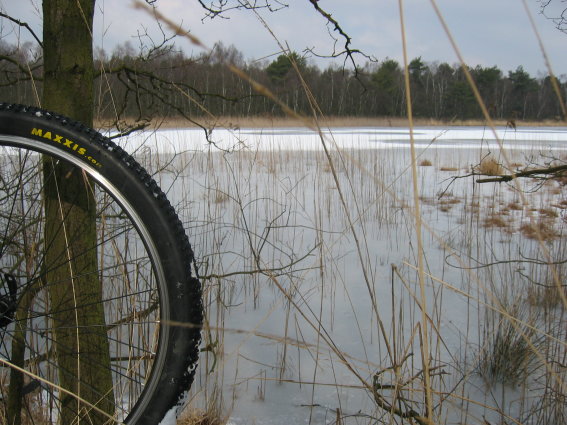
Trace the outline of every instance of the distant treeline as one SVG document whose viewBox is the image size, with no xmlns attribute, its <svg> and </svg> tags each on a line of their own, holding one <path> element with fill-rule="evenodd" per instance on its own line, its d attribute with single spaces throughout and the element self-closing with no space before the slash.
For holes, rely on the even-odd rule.
<svg viewBox="0 0 567 425">
<path fill-rule="evenodd" d="M 282 108 L 264 94 L 253 89 L 250 83 L 232 72 L 225 64 L 232 63 L 254 80 L 268 89 L 293 110 L 302 113 L 310 113 L 310 95 L 315 100 L 323 113 L 329 116 L 399 117 L 406 116 L 406 100 L 402 66 L 394 60 L 388 59 L 375 63 L 370 62 L 356 72 L 334 65 L 322 70 L 297 54 L 256 62 L 245 61 L 237 48 L 216 45 L 212 53 L 190 58 L 171 47 L 144 48 L 139 51 L 127 43 L 114 49 L 111 55 L 98 48 L 95 53 L 97 78 L 96 93 L 97 117 L 113 119 L 117 117 L 143 120 L 153 116 L 170 117 L 179 115 L 197 117 L 210 113 L 219 116 L 283 116 Z M 516 70 L 505 73 L 497 67 L 477 66 L 469 69 L 492 118 L 508 120 L 512 119 L 541 120 L 562 118 L 561 107 L 550 76 L 534 78 L 520 66 Z M 409 73 L 414 116 L 441 120 L 462 119 L 482 119 L 482 114 L 461 67 L 445 63 L 427 62 L 415 57 L 409 65 Z M 0 42 L 0 98 L 4 101 L 37 104 L 37 93 L 41 92 L 42 59 L 41 52 L 33 51 L 25 44 L 19 47 Z M 561 95 L 565 98 L 567 81 L 557 81 Z M 302 84 L 302 79 L 309 89 L 309 97 Z"/>
</svg>

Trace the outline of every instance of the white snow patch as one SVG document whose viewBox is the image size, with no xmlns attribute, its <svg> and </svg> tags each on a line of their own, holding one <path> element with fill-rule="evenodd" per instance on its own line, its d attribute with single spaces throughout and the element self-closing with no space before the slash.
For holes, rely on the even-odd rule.
<svg viewBox="0 0 567 425">
<path fill-rule="evenodd" d="M 508 150 L 528 151 L 539 145 L 552 150 L 564 150 L 567 134 L 564 127 L 534 128 L 527 127 L 517 131 L 501 128 L 497 128 L 498 141 L 491 130 L 481 127 L 450 127 L 443 129 L 432 127 L 421 127 L 414 130 L 414 139 L 416 146 L 430 150 L 447 148 L 456 149 L 478 148 L 480 140 L 486 148 L 497 150 L 501 145 Z M 211 135 L 215 148 L 259 151 L 288 150 L 322 150 L 321 138 L 317 132 L 295 128 L 293 129 L 241 129 L 237 130 L 217 129 Z M 206 151 L 213 147 L 206 139 L 203 129 L 163 129 L 150 134 L 142 132 L 113 140 L 132 154 L 141 149 L 157 152 Z M 338 128 L 323 133 L 327 143 L 345 149 L 386 149 L 410 147 L 410 135 L 407 129 L 381 127 L 367 128 Z"/>
<path fill-rule="evenodd" d="M 176 425 L 177 423 L 177 406 L 175 406 L 168 411 L 162 420 L 158 425 Z"/>
</svg>

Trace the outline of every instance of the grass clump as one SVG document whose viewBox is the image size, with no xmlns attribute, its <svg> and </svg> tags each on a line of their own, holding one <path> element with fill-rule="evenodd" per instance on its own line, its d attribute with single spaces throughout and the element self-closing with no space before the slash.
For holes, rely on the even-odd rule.
<svg viewBox="0 0 567 425">
<path fill-rule="evenodd" d="M 507 209 L 515 211 L 519 211 L 523 210 L 523 206 L 519 202 L 513 201 L 514 202 L 509 202 L 506 207 L 507 207 Z"/>
<path fill-rule="evenodd" d="M 518 299 L 511 305 L 507 305 L 506 301 L 487 313 L 483 334 L 484 342 L 478 357 L 478 374 L 491 384 L 498 383 L 514 385 L 526 381 L 539 366 L 538 354 L 544 343 L 544 339 L 537 331 L 536 325 L 538 314 L 532 310 L 522 301 Z"/>
<path fill-rule="evenodd" d="M 186 413 L 178 420 L 177 425 L 224 425 L 228 422 L 216 414 L 199 410 L 193 410 Z"/>
<path fill-rule="evenodd" d="M 492 157 L 488 156 L 481 161 L 476 168 L 476 172 L 483 175 L 491 176 L 495 176 L 502 175 L 504 170 L 500 163 Z"/>
<path fill-rule="evenodd" d="M 439 208 L 442 212 L 446 212 L 450 211 L 453 207 L 454 206 L 462 202 L 459 198 L 452 196 L 444 196 L 439 200 L 438 204 Z"/>
<path fill-rule="evenodd" d="M 503 230 L 509 230 L 510 226 L 509 222 L 502 218 L 502 215 L 494 214 L 492 214 L 485 218 L 483 222 L 483 226 L 486 228 L 499 228 Z"/>
<path fill-rule="evenodd" d="M 567 297 L 567 292 L 565 287 L 561 288 L 551 284 L 544 286 L 529 286 L 527 293 L 527 299 L 530 305 L 535 306 L 539 306 L 548 309 L 562 306 L 562 300 L 561 296 L 560 291 L 563 291 Z"/>
<path fill-rule="evenodd" d="M 555 239 L 560 236 L 559 235 L 550 220 L 543 219 L 523 224 L 519 227 L 521 232 L 526 238 L 535 240 L 548 241 Z"/>
</svg>

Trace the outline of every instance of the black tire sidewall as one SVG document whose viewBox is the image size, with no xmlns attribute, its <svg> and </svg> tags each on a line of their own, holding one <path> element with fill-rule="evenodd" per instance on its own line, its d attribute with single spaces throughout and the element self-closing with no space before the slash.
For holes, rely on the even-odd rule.
<svg viewBox="0 0 567 425">
<path fill-rule="evenodd" d="M 188 390 L 191 384 L 198 355 L 198 346 L 200 339 L 200 326 L 202 322 L 202 307 L 199 281 L 191 276 L 192 252 L 178 217 L 157 184 L 133 158 L 107 138 L 95 131 L 71 120 L 41 110 L 21 107 L 24 110 L 0 110 L 0 134 L 16 136 L 37 141 L 37 151 L 45 151 L 46 145 L 78 158 L 92 177 L 100 175 L 113 186 L 138 214 L 155 246 L 160 264 L 166 279 L 165 295 L 169 304 L 169 317 L 162 317 L 162 333 L 165 326 L 167 345 L 158 349 L 166 350 L 161 371 L 151 371 L 160 375 L 151 395 L 145 389 L 139 402 L 129 416 L 139 418 L 135 421 L 127 420 L 127 424 L 154 425 L 160 422 L 169 409 L 179 402 L 183 392 Z"/>
</svg>

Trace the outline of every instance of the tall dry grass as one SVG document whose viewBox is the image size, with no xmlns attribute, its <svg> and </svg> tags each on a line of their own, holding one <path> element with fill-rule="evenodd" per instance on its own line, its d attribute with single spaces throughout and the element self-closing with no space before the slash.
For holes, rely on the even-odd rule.
<svg viewBox="0 0 567 425">
<path fill-rule="evenodd" d="M 286 415 L 298 422 L 346 424 L 566 423 L 567 412 L 566 330 L 564 326 L 567 309 L 563 268 L 566 252 L 563 213 L 542 215 L 542 206 L 565 205 L 564 192 L 555 185 L 528 192 L 525 184 L 479 186 L 472 182 L 448 184 L 447 172 L 456 173 L 470 165 L 470 155 L 457 159 L 426 150 L 427 158 L 420 161 L 415 151 L 339 149 L 331 135 L 320 131 L 329 123 L 313 101 L 313 117 L 300 117 L 290 112 L 286 123 L 270 120 L 268 127 L 301 123 L 311 130 L 322 146 L 319 151 L 255 150 L 246 148 L 235 119 L 214 118 L 215 126 L 224 123 L 238 148 L 222 152 L 212 144 L 198 152 L 161 153 L 141 148 L 134 156 L 152 172 L 181 215 L 197 254 L 199 275 L 203 283 L 206 317 L 198 376 L 179 424 L 225 424 L 231 416 L 240 423 L 261 423 L 273 418 L 284 424 Z M 497 160 L 485 159 L 476 168 L 481 174 L 500 175 L 518 160 L 502 149 Z M 538 224 L 543 221 L 554 230 L 552 236 Z M 261 92 L 279 104 L 276 94 Z M 265 121 L 246 125 L 265 126 Z M 413 121 L 403 123 L 413 129 Z"/>
<path fill-rule="evenodd" d="M 431 414 L 437 423 L 451 423 L 457 416 L 469 424 L 481 413 L 491 421 L 521 421 L 526 417 L 537 418 L 539 408 L 531 395 L 549 386 L 548 397 L 562 397 L 564 377 L 554 365 L 565 354 L 564 333 L 560 325 L 566 307 L 560 301 L 550 306 L 534 288 L 555 288 L 553 264 L 535 258 L 541 255 L 539 241 L 525 236 L 520 230 L 533 205 L 558 203 L 562 196 L 551 186 L 528 195 L 526 208 L 511 208 L 507 186 L 478 186 L 470 182 L 438 195 L 441 188 L 430 185 L 430 181 L 446 181 L 440 166 L 447 159 L 440 155 L 427 171 L 433 175 L 418 177 L 424 223 L 425 304 L 419 295 L 411 200 L 407 188 L 413 176 L 407 171 L 412 159 L 401 150 L 308 152 L 275 150 L 220 152 L 212 148 L 207 152 L 183 152 L 172 158 L 154 158 L 154 164 L 169 164 L 158 173 L 184 217 L 200 260 L 199 271 L 204 282 L 208 322 L 205 330 L 199 381 L 189 405 L 225 417 L 251 403 L 263 415 L 269 415 L 269 404 L 277 388 L 311 388 L 306 416 L 317 417 L 319 395 L 332 385 L 339 395 L 333 410 L 344 424 L 354 419 L 340 401 L 349 394 L 367 394 L 373 402 L 356 421 L 386 416 L 395 423 L 410 419 L 427 423 L 424 394 L 424 360 L 429 359 L 430 385 L 434 408 Z M 516 394 L 509 387 L 524 387 L 525 395 L 517 399 L 520 409 L 503 408 L 500 403 Z M 545 241 L 559 262 L 566 246 L 563 237 Z M 428 357 L 423 352 L 422 309 L 430 328 Z M 483 225 L 489 217 L 502 216 L 506 210 L 507 229 Z M 471 394 L 479 386 L 498 393 L 491 400 Z M 332 382 L 324 371 L 332 365 L 341 371 Z M 531 259 L 524 264 L 515 252 L 521 252 Z M 556 416 L 565 412 L 553 405 Z"/>
<path fill-rule="evenodd" d="M 511 209 L 506 187 L 464 185 L 442 203 L 430 187 L 424 175 L 446 167 L 431 161 L 427 172 L 411 167 L 418 159 L 397 153 L 346 151 L 335 147 L 332 137 L 319 132 L 324 123 L 316 104 L 312 105 L 315 119 L 296 116 L 287 109 L 291 118 L 311 128 L 320 138 L 323 153 L 279 151 L 196 152 L 189 161 L 191 171 L 182 177 L 183 193 L 201 194 L 177 203 L 185 211 L 201 261 L 200 269 L 205 284 L 208 316 L 199 386 L 194 391 L 189 406 L 204 406 L 229 414 L 251 390 L 257 407 L 269 402 L 275 384 L 309 389 L 305 417 L 309 423 L 317 422 L 318 394 L 331 385 L 337 392 L 336 405 L 327 407 L 335 423 L 548 423 L 565 417 L 565 370 L 565 330 L 562 324 L 567 306 L 563 282 L 555 258 L 566 246 L 562 236 L 551 238 L 540 228 L 527 235 L 526 223 L 537 222 L 536 204 L 562 203 L 562 194 L 544 189 L 530 194 L 519 181 L 508 187 L 520 197 Z M 478 164 L 478 173 L 497 176 L 513 166 L 513 159 L 502 149 L 498 161 L 488 157 Z M 535 295 L 541 275 L 547 275 L 546 288 L 556 293 L 559 303 L 537 301 L 544 295 Z M 371 400 L 355 413 L 344 406 L 349 390 Z M 342 325 L 337 311 L 351 315 L 347 336 L 333 332 Z M 259 354 L 263 343 L 275 347 L 275 362 L 265 363 L 266 354 Z M 389 267 L 392 251 L 403 252 Z M 487 225 L 498 217 L 506 226 Z M 456 172 L 470 164 L 464 162 L 451 169 Z M 333 381 L 329 376 L 322 371 L 332 368 Z M 276 95 L 261 92 L 279 103 Z M 495 124 L 487 114 L 488 127 Z M 257 409 L 270 416 L 270 410 Z"/>
<path fill-rule="evenodd" d="M 319 151 L 255 150 L 245 148 L 236 120 L 213 117 L 215 126 L 224 123 L 238 148 L 224 152 L 211 145 L 199 152 L 160 153 L 140 148 L 134 156 L 152 172 L 181 215 L 195 249 L 207 313 L 198 376 L 179 424 L 225 424 L 235 411 L 241 423 L 263 423 L 284 403 L 286 414 L 303 423 L 367 424 L 376 423 L 558 424 L 567 422 L 566 315 L 564 211 L 558 208 L 566 202 L 560 182 L 529 191 L 529 185 L 516 181 L 509 185 L 477 185 L 471 181 L 449 185 L 446 172 L 456 173 L 470 165 L 470 155 L 457 159 L 426 150 L 426 160 L 398 149 L 380 150 L 339 149 L 331 135 L 320 131 L 329 123 L 313 101 L 313 117 L 300 117 L 290 112 L 286 121 L 256 121 L 245 125 L 261 126 L 305 125 L 322 144 Z M 515 158 L 503 148 L 497 159 L 487 157 L 478 163 L 477 173 L 499 176 L 526 158 Z M 387 125 L 406 125 L 411 128 L 417 123 L 388 121 Z M 544 207 L 557 206 L 558 214 L 543 213 Z M 268 97 L 279 103 L 276 94 L 262 92 Z M 487 117 L 486 124 L 493 128 L 495 123 Z M 362 122 L 347 120 L 345 126 Z M 481 159 L 485 152 L 473 152 Z"/>
</svg>

